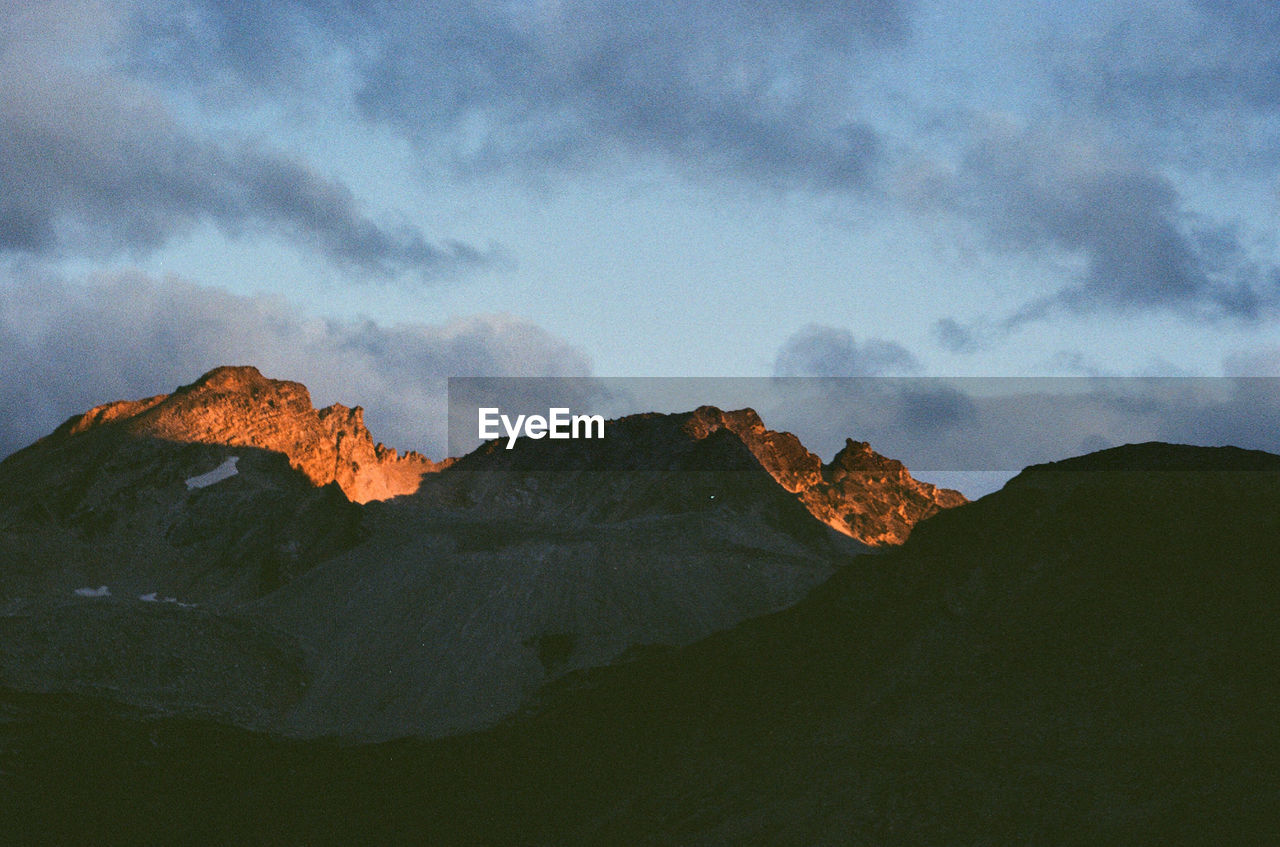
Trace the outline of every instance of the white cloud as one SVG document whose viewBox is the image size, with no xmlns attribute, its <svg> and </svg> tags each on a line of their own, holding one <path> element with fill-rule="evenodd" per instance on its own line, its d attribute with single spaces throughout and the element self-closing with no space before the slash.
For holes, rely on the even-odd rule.
<svg viewBox="0 0 1280 847">
<path fill-rule="evenodd" d="M 0 358 L 6 362 L 5 378 L 0 384 L 0 406 L 10 411 L 0 422 L 0 454 L 6 454 L 51 431 L 66 418 L 103 402 L 167 393 L 219 365 L 255 364 L 268 377 L 297 380 L 308 386 L 317 405 L 339 402 L 366 407 L 366 420 L 375 438 L 400 449 L 418 449 L 439 459 L 446 443 L 446 381 L 449 376 L 590 376 L 590 361 L 572 346 L 535 325 L 509 315 L 478 315 L 437 324 L 382 325 L 371 321 L 304 319 L 290 303 L 276 298 L 240 296 L 178 280 L 157 281 L 139 274 L 122 274 L 76 285 L 54 277 L 15 273 L 0 284 Z"/>
</svg>

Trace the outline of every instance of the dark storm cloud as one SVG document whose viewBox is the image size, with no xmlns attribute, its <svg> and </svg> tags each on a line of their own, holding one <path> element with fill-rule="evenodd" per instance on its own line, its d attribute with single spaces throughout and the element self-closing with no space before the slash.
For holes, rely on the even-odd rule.
<svg viewBox="0 0 1280 847">
<path fill-rule="evenodd" d="M 207 222 L 234 236 L 261 231 L 290 239 L 359 274 L 386 275 L 403 271 L 430 273 L 482 261 L 482 252 L 462 244 L 433 245 L 416 228 L 390 229 L 370 220 L 345 184 L 321 175 L 298 158 L 257 144 L 222 140 L 183 125 L 153 88 L 111 69 L 110 60 L 112 20 L 103 21 L 101 39 L 92 35 L 92 21 L 79 21 L 74 45 L 63 45 L 65 23 L 53 17 L 92 12 L 85 3 L 0 9 L 8 27 L 21 34 L 0 40 L 0 183 L 0 252 L 36 254 L 146 252 Z"/>
<path fill-rule="evenodd" d="M 446 434 L 446 378 L 465 375 L 586 376 L 591 364 L 579 351 L 533 324 L 505 316 L 481 316 L 438 325 L 385 326 L 369 322 L 302 319 L 292 305 L 279 299 L 242 297 L 172 279 L 162 283 L 137 275 L 123 275 L 87 285 L 71 284 L 56 278 L 28 276 L 0 280 L 0 361 L 6 363 L 0 385 L 0 457 L 47 433 L 68 417 L 104 402 L 166 393 L 220 364 L 253 364 L 269 377 L 302 381 L 318 404 L 337 402 L 365 405 L 366 419 L 375 437 L 401 449 L 421 449 L 438 458 L 443 454 Z"/>
<path fill-rule="evenodd" d="M 304 165 L 282 156 L 243 150 L 231 160 L 234 198 L 229 219 L 215 212 L 214 219 L 233 229 L 240 221 L 257 219 L 272 223 L 300 242 L 311 245 L 341 265 L 386 276 L 401 270 L 440 271 L 461 266 L 481 264 L 490 256 L 474 247 L 453 240 L 440 245 L 429 243 L 417 228 L 392 229 L 380 226 L 361 214 L 352 192 L 340 182 L 325 179 Z M 205 208 L 218 208 L 215 197 Z"/>
<path fill-rule="evenodd" d="M 1020 130 L 996 126 L 979 133 L 962 162 L 950 195 L 967 216 L 982 223 L 996 248 L 1032 252 L 1056 251 L 1082 259 L 1085 265 L 1076 282 L 1051 295 L 1028 303 L 1010 319 L 1011 325 L 1038 319 L 1061 307 L 1083 312 L 1099 308 L 1172 308 L 1191 313 L 1254 319 L 1280 299 L 1274 275 L 1251 264 L 1237 234 L 1229 228 L 1204 228 L 1183 209 L 1178 192 L 1169 179 L 1116 144 L 1107 144 L 1072 128 Z M 960 341 L 953 332 L 943 340 Z"/>
<path fill-rule="evenodd" d="M 913 372 L 919 369 L 918 361 L 907 349 L 897 343 L 878 339 L 868 339 L 859 345 L 848 330 L 810 323 L 787 339 L 776 355 L 774 367 L 774 376 L 785 377 L 817 376 L 822 377 L 862 376 Z"/>
<path fill-rule="evenodd" d="M 1071 279 L 1055 291 L 1043 290 L 1010 312 L 1004 330 L 1063 312 L 1163 310 L 1194 318 L 1252 322 L 1274 315 L 1280 302 L 1280 273 L 1250 249 L 1270 237 L 1264 221 L 1246 205 L 1226 220 L 1198 216 L 1183 176 L 1194 173 L 1215 191 L 1241 179 L 1258 186 L 1280 162 L 1280 128 L 1273 109 L 1280 97 L 1280 7 L 1273 3 L 1195 0 L 1188 4 L 1093 4 L 1086 25 L 1078 15 L 1048 25 L 1041 38 L 1037 67 L 1028 70 L 1029 83 L 1046 82 L 1053 97 L 1037 99 L 1034 117 L 1017 126 L 950 113 L 938 122 L 963 152 L 952 169 L 925 170 L 917 189 L 977 225 L 994 247 L 1052 261 Z M 960 351 L 973 336 L 948 330 L 965 327 L 955 322 L 935 328 L 944 347 Z M 1000 336 L 995 320 L 982 334 Z"/>
<path fill-rule="evenodd" d="M 486 114 L 493 122 L 514 128 L 493 133 L 481 148 L 481 155 L 496 158 L 533 154 L 533 158 L 570 160 L 612 155 L 619 148 L 641 154 L 656 153 L 700 169 L 721 169 L 779 185 L 845 189 L 866 186 L 881 152 L 881 141 L 847 100 L 853 55 L 868 44 L 899 37 L 905 25 L 895 3 L 863 2 L 839 5 L 705 2 L 587 2 L 563 4 L 554 14 L 524 16 L 454 15 L 443 28 L 438 15 L 415 16 L 405 30 L 414 40 L 399 39 L 371 63 L 361 101 L 369 113 L 414 131 L 434 129 L 423 124 L 423 116 Z"/>
<path fill-rule="evenodd" d="M 228 71 L 249 86 L 277 87 L 296 74 L 299 57 L 339 45 L 355 58 L 359 106 L 367 117 L 391 124 L 425 145 L 450 135 L 460 170 L 561 167 L 616 157 L 618 153 L 655 154 L 698 169 L 734 173 L 774 185 L 842 189 L 866 187 L 883 152 L 880 136 L 858 113 L 853 81 L 860 52 L 906 38 L 906 10 L 900 0 L 864 0 L 835 4 L 817 2 L 612 0 L 506 5 L 446 2 L 412 4 L 312 2 L 195 3 L 196 14 L 170 14 L 140 30 L 162 36 L 166 48 L 138 48 L 139 62 L 153 71 L 212 81 Z"/>
</svg>

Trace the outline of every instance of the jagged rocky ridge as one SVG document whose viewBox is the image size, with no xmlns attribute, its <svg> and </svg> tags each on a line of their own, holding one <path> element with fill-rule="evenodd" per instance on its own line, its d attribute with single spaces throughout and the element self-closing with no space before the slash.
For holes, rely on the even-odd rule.
<svg viewBox="0 0 1280 847">
<path fill-rule="evenodd" d="M 279 732 L 371 738 L 456 732 L 484 725 L 515 711 L 550 679 L 628 658 L 637 650 L 681 645 L 792 603 L 865 548 L 849 534 L 875 545 L 902 539 L 916 521 L 962 498 L 913 481 L 902 466 L 860 449 L 868 473 L 851 473 L 841 457 L 826 467 L 790 434 L 768 431 L 752 410 L 726 413 L 708 406 L 683 415 L 641 415 L 610 422 L 609 437 L 600 442 L 529 442 L 510 452 L 492 443 L 459 460 L 438 463 L 375 445 L 356 408 L 313 409 L 305 386 L 265 378 L 254 368 L 219 368 L 169 395 L 99 406 L 0 463 L 0 686 L 102 697 L 127 707 L 196 715 Z M 559 448 L 554 471 L 535 460 L 551 447 Z"/>
<path fill-rule="evenodd" d="M 815 517 L 837 530 L 869 544 L 902 544 L 916 523 L 944 509 L 960 505 L 967 501 L 959 492 L 916 481 L 902 463 L 875 453 L 868 443 L 846 439 L 846 445 L 826 464 L 805 448 L 794 434 L 769 430 L 751 408 L 727 413 L 713 407 L 701 407 L 689 416 L 683 427 L 700 438 L 723 427 L 736 434 L 782 487 L 795 494 Z"/>
<path fill-rule="evenodd" d="M 258 448 L 282 454 L 317 487 L 335 481 L 349 500 L 360 503 L 417 491 L 422 476 L 441 467 L 414 451 L 401 456 L 396 450 L 374 442 L 363 421 L 363 409 L 337 404 L 314 410 L 308 389 L 298 382 L 267 379 L 254 367 L 219 367 L 171 394 L 101 405 L 64 423 L 46 441 L 54 444 L 93 429 L 110 426 L 136 438 L 150 438 L 179 443 Z"/>
<path fill-rule="evenodd" d="M 754 409 L 726 410 L 704 405 L 691 412 L 675 414 L 639 414 L 609 422 L 606 440 L 580 443 L 571 452 L 552 442 L 526 442 L 509 452 L 503 439 L 487 444 L 460 460 L 453 472 L 454 486 L 443 480 L 430 480 L 430 485 L 452 491 L 465 484 L 469 497 L 489 496 L 509 507 L 517 507 L 519 496 L 508 490 L 510 476 L 502 478 L 502 493 L 484 484 L 480 471 L 532 475 L 554 483 L 553 469 L 560 473 L 661 471 L 761 467 L 820 522 L 867 545 L 896 545 L 906 540 L 915 524 L 941 510 L 967 502 L 961 493 L 915 480 L 901 463 L 877 454 L 865 443 L 850 439 L 828 464 L 806 449 L 793 433 L 769 430 Z M 582 487 L 582 478 L 560 477 L 562 487 Z M 597 489 L 608 480 L 598 479 L 590 488 Z M 722 445 L 710 450 L 703 442 Z"/>
</svg>

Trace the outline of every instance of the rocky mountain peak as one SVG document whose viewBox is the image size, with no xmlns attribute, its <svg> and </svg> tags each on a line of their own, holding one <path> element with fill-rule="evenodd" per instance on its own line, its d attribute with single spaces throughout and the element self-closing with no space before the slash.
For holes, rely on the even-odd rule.
<svg viewBox="0 0 1280 847">
<path fill-rule="evenodd" d="M 714 406 L 702 406 L 687 415 L 682 430 L 701 439 L 722 428 L 736 434 L 781 487 L 797 495 L 811 513 L 833 528 L 868 544 L 899 544 L 905 541 L 915 523 L 941 510 L 968 502 L 961 493 L 915 480 L 901 462 L 877 454 L 868 443 L 849 439 L 828 464 L 804 447 L 795 434 L 768 429 L 753 408 L 725 412 Z"/>
<path fill-rule="evenodd" d="M 721 428 L 727 428 L 739 433 L 750 432 L 763 432 L 767 429 L 755 409 L 747 408 L 726 412 L 713 405 L 703 405 L 686 414 L 682 430 L 698 438 L 702 438 Z"/>
<path fill-rule="evenodd" d="M 363 409 L 336 404 L 318 410 L 313 408 L 310 393 L 302 383 L 266 378 L 253 366 L 225 366 L 214 369 L 169 395 L 105 404 L 67 421 L 50 438 L 63 439 L 106 425 L 136 437 L 158 438 L 173 442 L 252 447 L 283 453 L 294 468 L 302 472 L 318 487 L 336 481 L 348 498 L 360 503 L 417 491 L 422 475 L 440 467 L 414 451 L 403 455 L 374 441 L 363 420 Z"/>
<path fill-rule="evenodd" d="M 165 399 L 167 395 L 159 395 L 135 401 L 115 401 L 101 404 L 82 414 L 73 416 L 57 428 L 46 440 L 59 440 L 68 436 L 75 435 L 96 427 L 138 415 Z"/>
<path fill-rule="evenodd" d="M 451 471 L 432 481 L 432 496 L 441 501 L 485 501 L 508 510 L 535 506 L 544 499 L 561 508 L 570 501 L 580 515 L 594 514 L 604 501 L 618 500 L 608 515 L 688 501 L 697 486 L 688 478 L 662 491 L 629 488 L 620 476 L 606 484 L 597 478 L 589 485 L 596 492 L 571 494 L 567 489 L 584 486 L 572 473 L 608 471 L 751 471 L 781 487 L 802 509 L 836 531 L 868 545 L 889 545 L 904 542 L 914 524 L 942 509 L 966 503 L 962 494 L 915 480 L 901 463 L 874 453 L 866 443 L 850 441 L 828 466 L 792 433 L 769 429 L 755 410 L 749 408 L 727 411 L 708 404 L 680 414 L 642 413 L 617 418 L 607 424 L 605 440 L 568 442 L 522 441 L 515 450 L 507 450 L 505 438 L 490 441 L 456 462 Z M 738 477 L 741 499 L 775 500 L 748 480 L 750 475 Z M 535 497 L 532 485 L 517 484 L 495 472 L 543 474 Z M 552 489 L 562 492 L 558 498 L 546 495 Z M 472 471 L 489 472 L 482 476 L 470 475 Z"/>
<path fill-rule="evenodd" d="M 271 380 L 263 376 L 255 366 L 220 366 L 209 371 L 189 385 L 179 388 L 175 393 L 200 390 L 239 392 L 251 392 L 255 390 L 278 390 L 286 386 L 307 396 L 309 403 L 309 393 L 303 384 L 291 381 Z"/>
<path fill-rule="evenodd" d="M 905 469 L 899 461 L 881 456 L 871 449 L 869 443 L 847 438 L 845 445 L 825 468 L 832 475 L 857 471 L 889 471 L 894 472 Z"/>
</svg>

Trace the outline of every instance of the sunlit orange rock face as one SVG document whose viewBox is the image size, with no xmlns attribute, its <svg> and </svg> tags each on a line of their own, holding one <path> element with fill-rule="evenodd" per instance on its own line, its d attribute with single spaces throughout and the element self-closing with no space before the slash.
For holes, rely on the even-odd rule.
<svg viewBox="0 0 1280 847">
<path fill-rule="evenodd" d="M 691 413 L 683 427 L 691 434 L 701 438 L 719 429 L 728 429 L 738 436 L 779 484 L 798 496 L 811 513 L 830 527 L 870 545 L 892 545 L 904 543 L 916 523 L 942 510 L 968 502 L 960 492 L 915 480 L 902 463 L 874 452 L 867 443 L 849 440 L 828 464 L 806 449 L 794 434 L 767 429 L 757 413 L 750 408 L 727 412 L 705 405 Z"/>
<path fill-rule="evenodd" d="M 425 475 L 448 467 L 454 459 L 436 463 L 413 451 L 403 455 L 373 440 L 363 421 L 363 409 L 336 404 L 316 410 L 306 387 L 298 382 L 268 379 L 253 367 L 219 367 L 171 394 L 105 404 L 67 421 L 50 438 L 56 440 L 106 425 L 135 436 L 178 442 L 257 447 L 286 455 L 291 465 L 319 487 L 335 481 L 349 499 L 359 503 L 417 492 Z M 685 436 L 699 441 L 723 429 L 737 436 L 779 485 L 796 496 L 809 512 L 835 530 L 870 545 L 897 545 L 906 540 L 915 524 L 941 510 L 967 502 L 961 493 L 915 480 L 901 463 L 874 452 L 866 443 L 852 440 L 827 464 L 806 448 L 794 434 L 768 429 L 753 409 L 723 411 L 710 405 L 676 417 Z M 654 417 L 639 414 L 638 421 Z"/>
<path fill-rule="evenodd" d="M 254 447 L 284 453 L 292 465 L 318 486 L 335 481 L 350 500 L 361 503 L 416 492 L 424 474 L 439 470 L 442 466 L 413 451 L 400 456 L 396 450 L 374 442 L 363 421 L 363 409 L 336 404 L 316 410 L 306 387 L 298 382 L 267 379 L 254 367 L 220 367 L 169 395 L 104 404 L 66 422 L 51 437 L 56 438 L 75 434 L 106 424 L 114 424 L 134 435 L 180 442 Z"/>
</svg>

